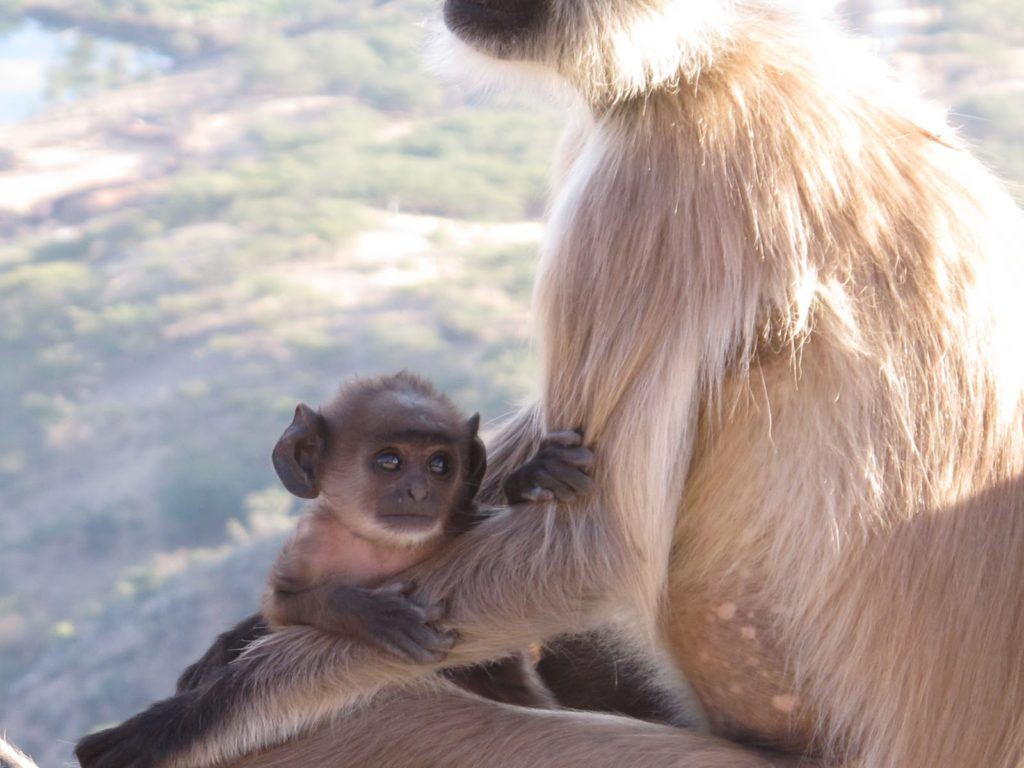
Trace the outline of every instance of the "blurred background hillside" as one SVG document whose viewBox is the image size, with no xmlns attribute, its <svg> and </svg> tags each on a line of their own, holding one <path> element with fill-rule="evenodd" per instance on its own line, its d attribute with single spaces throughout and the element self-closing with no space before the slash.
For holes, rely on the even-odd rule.
<svg viewBox="0 0 1024 768">
<path fill-rule="evenodd" d="M 269 451 L 298 400 L 322 401 L 345 375 L 409 368 L 430 375 L 465 407 L 497 418 L 528 394 L 535 367 L 528 345 L 528 300 L 551 154 L 562 120 L 557 110 L 507 101 L 472 102 L 424 72 L 420 55 L 436 0 L 0 0 L 0 548 L 0 728 L 47 766 L 68 761 L 75 736 L 123 717 L 171 691 L 176 674 L 220 630 L 254 608 L 272 554 L 295 509 L 269 467 Z M 1024 182 L 1024 5 L 1018 0 L 947 0 L 931 3 L 849 1 L 838 10 L 918 87 L 948 106 L 982 156 L 1012 182 Z"/>
</svg>

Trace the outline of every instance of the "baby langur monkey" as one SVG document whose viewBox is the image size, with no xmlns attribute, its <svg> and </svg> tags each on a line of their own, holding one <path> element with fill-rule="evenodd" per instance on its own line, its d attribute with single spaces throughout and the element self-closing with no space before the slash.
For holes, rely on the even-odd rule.
<svg viewBox="0 0 1024 768">
<path fill-rule="evenodd" d="M 274 564 L 261 611 L 220 636 L 204 656 L 181 675 L 175 696 L 157 703 L 120 726 L 84 736 L 74 750 L 83 768 L 117 768 L 154 765 L 183 746 L 181 737 L 216 723 L 222 710 L 221 695 L 237 695 L 249 682 L 231 677 L 232 664 L 250 644 L 277 626 L 305 624 L 420 662 L 440 661 L 454 640 L 434 624 L 443 617 L 441 605 L 421 606 L 410 595 L 412 584 L 392 583 L 397 575 L 438 551 L 489 514 L 474 502 L 486 470 L 486 451 L 478 435 L 479 417 L 466 418 L 425 380 L 403 372 L 394 376 L 352 382 L 319 412 L 301 404 L 272 454 L 275 468 L 287 490 L 312 502 Z M 503 488 L 510 504 L 557 499 L 564 502 L 590 490 L 593 456 L 576 431 L 548 435 L 533 458 L 512 474 Z M 501 702 L 536 707 L 558 706 L 527 654 L 522 653 L 498 662 L 443 671 L 447 678 L 473 692 Z"/>
<path fill-rule="evenodd" d="M 263 616 L 272 627 L 302 624 L 355 640 L 417 663 L 439 662 L 455 639 L 433 625 L 443 617 L 443 605 L 419 605 L 409 597 L 414 585 L 404 581 L 381 586 L 441 549 L 486 514 L 473 502 L 486 471 L 486 451 L 478 435 L 479 415 L 467 418 L 428 382 L 405 372 L 394 376 L 352 382 L 318 412 L 303 404 L 273 451 L 273 464 L 286 489 L 299 497 L 314 500 L 277 558 L 262 605 Z M 550 499 L 568 500 L 590 489 L 592 455 L 577 432 L 550 435 L 535 458 L 511 476 L 505 486 L 509 504 Z M 501 662 L 451 672 L 449 677 L 476 692 L 511 703 L 553 707 L 554 700 L 524 654 Z"/>
</svg>

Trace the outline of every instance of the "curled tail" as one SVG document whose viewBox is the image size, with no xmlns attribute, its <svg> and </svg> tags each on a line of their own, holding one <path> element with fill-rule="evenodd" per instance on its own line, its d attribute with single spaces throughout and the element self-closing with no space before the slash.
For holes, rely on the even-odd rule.
<svg viewBox="0 0 1024 768">
<path fill-rule="evenodd" d="M 25 755 L 7 742 L 4 738 L 0 737 L 0 768 L 37 768 L 36 764 Z"/>
</svg>

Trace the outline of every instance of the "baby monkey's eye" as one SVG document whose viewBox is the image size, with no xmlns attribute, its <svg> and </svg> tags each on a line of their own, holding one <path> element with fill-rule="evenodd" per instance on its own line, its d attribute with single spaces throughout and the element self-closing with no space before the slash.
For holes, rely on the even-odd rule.
<svg viewBox="0 0 1024 768">
<path fill-rule="evenodd" d="M 396 453 L 386 451 L 379 454 L 376 458 L 376 465 L 383 470 L 391 472 L 400 469 L 401 465 L 401 460 Z"/>
<path fill-rule="evenodd" d="M 428 466 L 430 472 L 436 475 L 444 475 L 448 473 L 449 469 L 449 458 L 442 454 L 436 454 L 429 459 Z"/>
</svg>

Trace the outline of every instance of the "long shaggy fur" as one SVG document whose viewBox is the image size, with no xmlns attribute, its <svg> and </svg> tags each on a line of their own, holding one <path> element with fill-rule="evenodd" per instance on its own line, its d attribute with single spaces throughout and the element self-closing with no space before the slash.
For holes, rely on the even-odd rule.
<svg viewBox="0 0 1024 768">
<path fill-rule="evenodd" d="M 4 738 L 0 738 L 0 768 L 37 768 L 34 762 L 8 742 Z"/>
<path fill-rule="evenodd" d="M 597 495 L 575 507 L 499 516 L 464 537 L 419 575 L 424 594 L 448 598 L 461 641 L 451 663 L 479 661 L 558 633 L 596 626 L 629 613 L 641 639 L 664 650 L 693 681 L 719 732 L 814 755 L 822 764 L 888 768 L 1019 768 L 1024 762 L 1024 368 L 1021 363 L 1023 219 L 1002 187 L 943 124 L 932 120 L 844 40 L 766 2 L 667 0 L 549 0 L 549 15 L 526 34 L 468 41 L 503 69 L 544 67 L 575 89 L 582 107 L 565 144 L 535 294 L 545 372 L 540 400 L 507 424 L 493 444 L 492 490 L 549 428 L 584 425 L 599 454 Z M 335 724 L 245 765 L 473 765 L 532 766 L 757 766 L 764 758 L 703 737 L 612 718 L 566 713 L 520 713 L 439 691 L 431 704 L 369 699 L 384 685 L 426 674 L 306 632 L 272 635 L 241 660 L 252 666 L 252 694 L 232 723 L 180 765 L 194 765 L 280 742 L 333 713 Z M 728 687 L 721 683 L 745 664 L 763 671 Z M 400 720 L 386 730 L 365 722 L 375 713 Z"/>
</svg>

